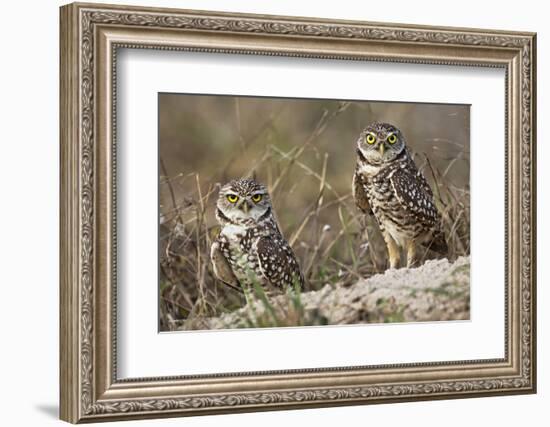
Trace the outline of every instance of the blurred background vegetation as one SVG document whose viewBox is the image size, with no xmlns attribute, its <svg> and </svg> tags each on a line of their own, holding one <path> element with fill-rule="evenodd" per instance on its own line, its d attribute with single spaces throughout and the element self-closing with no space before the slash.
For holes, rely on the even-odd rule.
<svg viewBox="0 0 550 427">
<path fill-rule="evenodd" d="M 384 271 L 386 267 L 386 249 L 374 220 L 367 220 L 356 210 L 351 192 L 351 183 L 356 159 L 355 144 L 360 131 L 373 120 L 391 122 L 402 130 L 416 162 L 432 186 L 443 221 L 450 249 L 448 259 L 469 254 L 470 177 L 469 156 L 470 115 L 468 105 L 322 100 L 172 94 L 159 94 L 160 286 L 160 331 L 193 328 L 197 319 L 232 311 L 243 305 L 243 297 L 214 279 L 209 259 L 210 244 L 219 229 L 214 216 L 218 185 L 238 177 L 254 177 L 268 186 L 282 231 L 298 256 L 307 281 L 306 291 L 319 289 L 327 283 L 336 286 L 349 286 L 360 278 Z"/>
</svg>

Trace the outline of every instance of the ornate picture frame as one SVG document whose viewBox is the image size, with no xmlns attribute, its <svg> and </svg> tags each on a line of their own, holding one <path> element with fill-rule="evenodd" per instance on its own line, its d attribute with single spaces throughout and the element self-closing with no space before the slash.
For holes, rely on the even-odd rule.
<svg viewBox="0 0 550 427">
<path fill-rule="evenodd" d="M 312 19 L 74 3 L 61 8 L 60 119 L 61 152 L 60 349 L 61 418 L 72 423 L 267 410 L 529 393 L 536 392 L 536 115 L 536 34 L 530 33 Z M 504 358 L 324 368 L 127 379 L 117 378 L 116 289 L 117 237 L 116 232 L 116 72 L 117 50 L 123 48 L 273 56 L 459 66 L 497 67 L 505 71 L 505 185 L 505 286 Z"/>
</svg>

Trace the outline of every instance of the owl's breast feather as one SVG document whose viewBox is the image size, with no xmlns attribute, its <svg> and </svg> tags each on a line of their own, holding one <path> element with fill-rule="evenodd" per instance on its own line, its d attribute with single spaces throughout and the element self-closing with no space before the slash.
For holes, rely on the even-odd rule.
<svg viewBox="0 0 550 427">
<path fill-rule="evenodd" d="M 257 255 L 253 250 L 255 243 L 260 237 L 257 229 L 231 224 L 224 227 L 220 234 L 220 238 L 226 242 L 226 248 L 225 255 L 236 277 L 243 282 L 247 282 L 253 280 L 263 284 L 263 279 L 259 273 L 259 269 Z"/>
</svg>

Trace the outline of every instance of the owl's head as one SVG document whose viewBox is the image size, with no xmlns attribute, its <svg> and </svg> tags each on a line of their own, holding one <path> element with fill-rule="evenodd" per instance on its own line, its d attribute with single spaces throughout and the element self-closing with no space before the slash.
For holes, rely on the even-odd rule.
<svg viewBox="0 0 550 427">
<path fill-rule="evenodd" d="M 262 218 L 267 218 L 271 216 L 271 201 L 266 187 L 252 179 L 246 179 L 242 178 L 240 179 L 231 181 L 220 188 L 217 204 L 217 211 L 216 216 L 221 223 L 244 224 L 253 224 L 259 222 Z"/>
<path fill-rule="evenodd" d="M 365 128 L 361 133 L 357 143 L 357 148 L 362 156 L 365 158 L 368 163 L 375 164 L 380 164 L 393 161 L 405 148 L 405 140 L 400 130 L 395 126 L 388 123 L 374 122 Z"/>
</svg>

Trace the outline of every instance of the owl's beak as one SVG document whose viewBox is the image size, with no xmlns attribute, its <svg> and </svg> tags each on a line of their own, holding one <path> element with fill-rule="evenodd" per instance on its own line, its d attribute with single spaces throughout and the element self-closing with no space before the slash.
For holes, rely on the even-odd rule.
<svg viewBox="0 0 550 427">
<path fill-rule="evenodd" d="M 243 201 L 241 205 L 240 204 L 240 208 L 244 213 L 248 213 L 249 209 L 250 211 L 250 206 L 247 201 Z"/>
<path fill-rule="evenodd" d="M 385 148 L 385 144 L 383 143 L 382 142 L 379 146 L 379 150 L 381 155 L 384 155 Z"/>
</svg>

